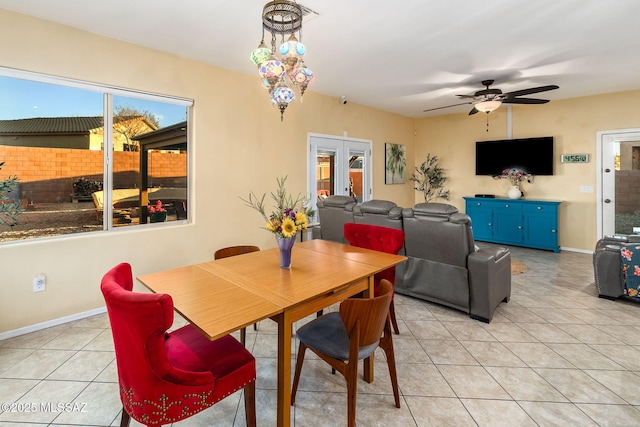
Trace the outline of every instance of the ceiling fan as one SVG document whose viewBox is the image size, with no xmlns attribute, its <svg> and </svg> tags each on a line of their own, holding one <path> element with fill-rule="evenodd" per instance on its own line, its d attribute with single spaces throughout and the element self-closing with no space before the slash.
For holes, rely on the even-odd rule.
<svg viewBox="0 0 640 427">
<path fill-rule="evenodd" d="M 481 82 L 485 89 L 480 90 L 471 95 L 455 95 L 463 99 L 470 99 L 470 101 L 441 107 L 424 110 L 426 112 L 462 105 L 470 104 L 474 105 L 468 115 L 472 115 L 481 112 L 488 113 L 495 110 L 502 104 L 544 104 L 550 100 L 534 98 L 520 98 L 523 96 L 552 90 L 559 89 L 558 85 L 549 85 L 520 90 L 504 93 L 499 89 L 490 87 L 494 82 L 494 80 L 485 80 Z"/>
</svg>

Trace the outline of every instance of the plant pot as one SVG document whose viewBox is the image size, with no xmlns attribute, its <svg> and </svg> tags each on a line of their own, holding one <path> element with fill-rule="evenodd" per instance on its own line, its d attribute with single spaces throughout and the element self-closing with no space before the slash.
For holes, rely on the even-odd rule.
<svg viewBox="0 0 640 427">
<path fill-rule="evenodd" d="M 521 198 L 522 194 L 522 193 L 518 186 L 513 186 L 509 189 L 508 193 L 508 197 L 511 199 L 517 199 Z"/>
<path fill-rule="evenodd" d="M 276 236 L 280 257 L 280 267 L 286 269 L 291 269 L 291 259 L 292 249 L 295 242 L 295 237 L 286 238 L 278 236 Z"/>
<path fill-rule="evenodd" d="M 166 221 L 167 217 L 167 212 L 154 212 L 149 214 L 149 218 L 151 223 L 164 222 Z"/>
</svg>

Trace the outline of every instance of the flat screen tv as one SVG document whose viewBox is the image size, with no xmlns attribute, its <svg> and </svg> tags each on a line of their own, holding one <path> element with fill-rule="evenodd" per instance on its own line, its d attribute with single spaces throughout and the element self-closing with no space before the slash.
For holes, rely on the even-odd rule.
<svg viewBox="0 0 640 427">
<path fill-rule="evenodd" d="M 536 138 L 527 138 L 506 140 L 480 141 L 476 142 L 476 175 L 499 175 L 504 169 L 511 168 L 517 169 L 533 175 L 553 175 L 554 153 L 554 137 L 538 137 Z"/>
</svg>

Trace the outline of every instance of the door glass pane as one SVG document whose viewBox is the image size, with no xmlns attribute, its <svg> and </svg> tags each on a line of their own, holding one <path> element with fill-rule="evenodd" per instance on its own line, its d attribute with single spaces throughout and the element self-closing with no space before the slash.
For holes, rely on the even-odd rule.
<svg viewBox="0 0 640 427">
<path fill-rule="evenodd" d="M 615 233 L 624 235 L 633 234 L 640 234 L 640 194 L 637 190 L 637 184 L 640 180 L 640 141 L 624 141 L 614 143 L 615 185 Z"/>
<path fill-rule="evenodd" d="M 0 168 L 0 241 L 11 241 L 103 230 L 101 215 L 94 203 L 93 193 L 102 190 L 104 166 L 103 155 L 103 94 L 98 92 L 17 78 L 0 76 L 0 163 L 4 163 Z M 11 177 L 15 178 L 6 189 L 1 183 Z"/>
<path fill-rule="evenodd" d="M 335 171 L 336 151 L 326 150 L 321 151 L 319 150 L 316 157 L 316 172 L 317 182 L 316 189 L 318 198 L 324 198 L 336 194 L 335 189 Z"/>
<path fill-rule="evenodd" d="M 113 226 L 142 224 L 187 219 L 187 134 L 186 107 L 169 103 L 119 96 L 114 96 L 113 125 Z"/>
<path fill-rule="evenodd" d="M 357 203 L 362 203 L 363 199 L 363 190 L 364 168 L 364 157 L 362 153 L 357 153 L 351 152 L 349 158 L 349 195 L 354 198 L 355 198 Z"/>
</svg>

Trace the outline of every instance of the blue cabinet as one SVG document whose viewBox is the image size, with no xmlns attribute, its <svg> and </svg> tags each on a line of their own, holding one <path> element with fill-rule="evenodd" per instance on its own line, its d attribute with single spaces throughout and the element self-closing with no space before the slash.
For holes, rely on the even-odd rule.
<svg viewBox="0 0 640 427">
<path fill-rule="evenodd" d="M 557 201 L 549 201 L 513 199 L 498 199 L 465 197 L 465 210 L 471 219 L 473 232 L 475 240 L 541 249 L 551 250 L 559 253 L 558 236 L 558 207 L 561 202 Z"/>
</svg>

